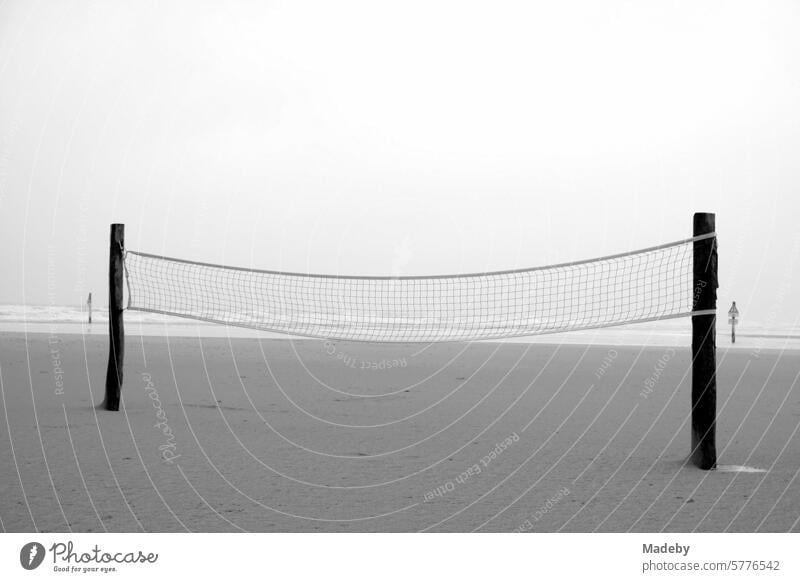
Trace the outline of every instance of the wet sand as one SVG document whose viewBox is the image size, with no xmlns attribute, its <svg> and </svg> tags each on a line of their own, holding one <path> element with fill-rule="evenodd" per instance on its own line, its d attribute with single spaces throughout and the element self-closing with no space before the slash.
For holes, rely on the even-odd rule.
<svg viewBox="0 0 800 582">
<path fill-rule="evenodd" d="M 800 399 L 798 351 L 719 349 L 718 448 L 720 465 L 752 467 L 767 472 L 701 471 L 684 464 L 689 447 L 690 359 L 689 348 L 558 345 L 496 343 L 404 345 L 262 339 L 128 337 L 122 408 L 118 414 L 100 410 L 107 360 L 107 338 L 101 335 L 30 334 L 0 333 L 0 373 L 3 411 L 0 415 L 0 524 L 5 531 L 792 531 L 800 531 Z"/>
</svg>

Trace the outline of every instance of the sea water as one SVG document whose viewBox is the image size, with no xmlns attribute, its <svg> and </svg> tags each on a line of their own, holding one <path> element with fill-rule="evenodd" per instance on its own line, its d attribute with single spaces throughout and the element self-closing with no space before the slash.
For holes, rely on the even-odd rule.
<svg viewBox="0 0 800 582">
<path fill-rule="evenodd" d="M 633 346 L 664 346 L 687 347 L 691 345 L 691 323 L 689 318 L 684 318 L 606 328 L 568 332 L 502 340 L 487 340 L 509 343 L 524 343 Z M 92 317 L 92 324 L 88 324 L 88 312 L 85 306 L 0 305 L 0 332 L 107 335 L 108 306 L 94 306 Z M 274 338 L 286 338 L 291 336 L 233 326 L 222 325 L 137 311 L 124 311 L 125 332 L 129 335 L 191 337 Z M 732 344 L 727 321 L 719 318 L 717 336 L 717 347 L 754 350 L 767 349 L 800 350 L 800 326 L 790 325 L 765 327 L 743 323 L 737 327 L 736 343 Z"/>
</svg>

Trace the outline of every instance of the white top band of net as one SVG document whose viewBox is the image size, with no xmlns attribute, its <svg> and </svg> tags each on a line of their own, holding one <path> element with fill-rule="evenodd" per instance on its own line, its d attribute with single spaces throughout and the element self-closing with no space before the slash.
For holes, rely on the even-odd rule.
<svg viewBox="0 0 800 582">
<path fill-rule="evenodd" d="M 605 327 L 701 314 L 693 309 L 693 247 L 696 242 L 714 237 L 714 233 L 632 252 L 578 262 L 527 269 L 460 275 L 408 277 L 369 277 L 317 275 L 258 270 L 207 264 L 131 251 L 126 251 L 124 261 L 129 293 L 128 309 L 300 336 L 362 341 L 393 342 L 430 342 L 506 338 Z"/>
</svg>

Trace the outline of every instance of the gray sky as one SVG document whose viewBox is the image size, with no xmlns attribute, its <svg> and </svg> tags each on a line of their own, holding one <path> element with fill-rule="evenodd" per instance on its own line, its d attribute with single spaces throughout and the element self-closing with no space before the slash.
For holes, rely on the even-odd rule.
<svg viewBox="0 0 800 582">
<path fill-rule="evenodd" d="M 800 313 L 800 201 L 800 5 L 796 2 L 414 2 L 103 2 L 7 1 L 0 4 L 0 303 L 77 303 L 91 290 L 105 303 L 108 224 L 126 222 L 128 248 L 194 259 L 265 268 L 357 274 L 426 274 L 533 266 L 619 252 L 690 236 L 692 211 L 716 211 L 720 245 L 721 308 L 736 298 L 745 318 L 765 324 L 796 322 Z"/>
</svg>

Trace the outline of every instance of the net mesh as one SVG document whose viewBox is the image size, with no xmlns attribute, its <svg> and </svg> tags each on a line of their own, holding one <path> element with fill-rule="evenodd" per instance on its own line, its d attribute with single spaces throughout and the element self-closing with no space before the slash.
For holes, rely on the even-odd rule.
<svg viewBox="0 0 800 582">
<path fill-rule="evenodd" d="M 150 312 L 300 336 L 362 341 L 399 342 L 456 341 L 505 338 L 595 328 L 686 316 L 692 313 L 693 243 L 714 234 L 618 255 L 560 265 L 519 270 L 464 275 L 413 277 L 366 277 L 315 275 L 255 270 L 193 262 L 127 250 L 124 261 L 129 293 L 128 309 Z"/>
</svg>

